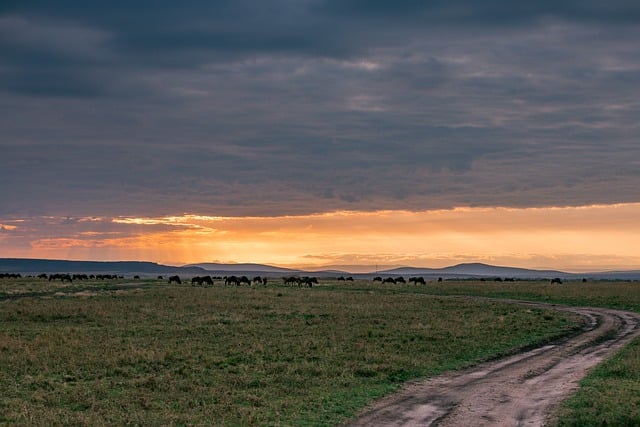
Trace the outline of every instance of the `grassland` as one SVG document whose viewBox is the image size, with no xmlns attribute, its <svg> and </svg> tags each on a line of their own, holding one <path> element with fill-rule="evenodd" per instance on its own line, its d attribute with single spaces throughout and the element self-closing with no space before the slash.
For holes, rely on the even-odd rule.
<svg viewBox="0 0 640 427">
<path fill-rule="evenodd" d="M 559 416 L 558 425 L 575 427 L 606 426 L 640 426 L 640 340 L 636 339 L 631 345 L 593 370 L 581 383 L 581 387 L 577 393 L 565 402 Z M 425 287 L 403 287 L 392 292 L 417 292 L 432 295 L 466 295 L 497 298 L 504 298 L 583 306 L 605 307 L 640 312 L 640 282 L 616 281 L 567 282 L 562 285 L 552 285 L 548 282 L 537 282 L 527 281 L 513 282 L 448 281 L 441 283 L 433 283 Z"/>
<path fill-rule="evenodd" d="M 576 328 L 577 319 L 555 312 L 494 302 L 433 295 L 415 295 L 416 291 L 446 294 L 446 287 L 384 287 L 367 283 L 335 286 L 326 283 L 311 289 L 288 288 L 272 285 L 266 288 L 171 286 L 159 281 L 138 281 L 132 285 L 120 285 L 115 282 L 95 282 L 73 285 L 26 279 L 0 282 L 0 425 L 243 425 L 314 426 L 339 424 L 372 398 L 391 392 L 407 379 L 437 374 L 566 333 Z"/>
</svg>

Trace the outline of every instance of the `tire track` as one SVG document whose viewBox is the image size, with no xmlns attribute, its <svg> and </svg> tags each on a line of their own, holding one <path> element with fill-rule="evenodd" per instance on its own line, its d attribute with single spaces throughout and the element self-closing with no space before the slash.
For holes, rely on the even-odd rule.
<svg viewBox="0 0 640 427">
<path fill-rule="evenodd" d="M 499 426 L 542 426 L 549 421 L 561 402 L 578 388 L 578 381 L 583 378 L 590 369 L 640 335 L 640 314 L 631 312 L 603 308 L 575 307 L 538 303 L 526 303 L 518 301 L 509 301 L 514 303 L 575 313 L 584 317 L 587 321 L 581 332 L 562 341 L 494 361 L 486 362 L 465 370 L 446 373 L 423 381 L 410 382 L 399 392 L 383 399 L 364 409 L 360 416 L 344 425 L 349 427 L 364 426 Z"/>
</svg>

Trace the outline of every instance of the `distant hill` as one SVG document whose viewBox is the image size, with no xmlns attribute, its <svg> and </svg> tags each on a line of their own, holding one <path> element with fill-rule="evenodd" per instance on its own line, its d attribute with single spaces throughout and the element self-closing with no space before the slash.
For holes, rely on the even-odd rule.
<svg viewBox="0 0 640 427">
<path fill-rule="evenodd" d="M 294 274 L 301 271 L 299 270 L 290 269 L 260 264 L 250 263 L 227 264 L 217 263 L 199 263 L 197 264 L 191 264 L 183 266 L 185 267 L 197 267 L 212 272 L 254 272 L 292 274 Z"/>
<path fill-rule="evenodd" d="M 139 275 L 150 276 L 168 274 L 191 274 L 195 275 L 204 273 L 203 269 L 195 267 L 188 268 L 168 266 L 150 262 L 127 261 L 113 262 L 87 261 L 56 260 L 38 259 L 6 258 L 0 258 L 0 272 L 10 272 L 26 274 L 57 273 L 79 273 L 98 274 Z"/>
<path fill-rule="evenodd" d="M 364 273 L 359 269 L 351 273 L 347 271 L 330 269 L 318 271 L 306 271 L 252 263 L 233 264 L 207 263 L 192 264 L 183 266 L 169 266 L 150 262 L 128 261 L 109 262 L 8 258 L 0 258 L 0 273 L 19 273 L 27 275 L 58 273 L 117 274 L 127 276 L 139 275 L 145 277 L 174 274 L 186 276 L 207 275 L 223 276 L 232 274 L 237 275 L 278 277 L 292 275 L 311 275 L 321 277 L 335 277 L 351 275 L 356 278 L 369 279 L 377 275 L 385 277 L 392 276 L 421 276 L 432 279 L 440 277 L 447 279 L 484 278 L 547 279 L 556 277 L 564 279 L 578 279 L 585 278 L 597 280 L 640 280 L 640 270 L 581 273 L 571 273 L 555 270 L 540 270 L 488 265 L 480 263 L 467 263 L 441 268 L 427 268 L 401 267 L 379 271 Z"/>
<path fill-rule="evenodd" d="M 581 277 L 592 277 L 589 275 L 570 273 L 554 270 L 539 270 L 489 265 L 481 263 L 464 263 L 448 267 L 433 269 L 435 268 L 423 268 L 403 267 L 379 272 L 380 275 L 407 275 L 450 278 L 487 278 L 494 277 L 507 278 L 530 279 L 544 278 L 545 279 L 558 277 L 567 279 Z"/>
</svg>

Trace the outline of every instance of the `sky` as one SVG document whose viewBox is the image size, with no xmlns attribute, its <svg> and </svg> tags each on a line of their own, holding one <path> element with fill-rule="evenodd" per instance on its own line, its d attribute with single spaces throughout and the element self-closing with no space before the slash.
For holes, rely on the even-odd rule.
<svg viewBox="0 0 640 427">
<path fill-rule="evenodd" d="M 5 0 L 0 5 L 0 257 L 153 261 L 176 265 L 199 262 L 252 262 L 299 267 L 338 265 L 401 265 L 437 267 L 467 262 L 580 271 L 640 269 L 640 52 L 640 3 L 633 1 L 558 0 L 533 2 L 453 0 L 320 0 L 118 1 L 101 2 Z"/>
</svg>

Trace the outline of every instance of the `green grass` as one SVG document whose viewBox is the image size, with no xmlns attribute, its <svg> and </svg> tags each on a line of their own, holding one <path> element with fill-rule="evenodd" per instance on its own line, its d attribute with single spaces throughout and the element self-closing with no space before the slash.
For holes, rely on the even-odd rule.
<svg viewBox="0 0 640 427">
<path fill-rule="evenodd" d="M 603 426 L 640 426 L 640 340 L 636 340 L 616 355 L 594 369 L 587 378 L 582 381 L 580 390 L 564 404 L 560 414 L 559 426 L 564 427 L 572 426 L 576 427 Z"/>
<path fill-rule="evenodd" d="M 561 285 L 555 284 L 551 285 L 548 281 L 518 281 L 514 282 L 474 281 L 445 281 L 440 283 L 431 282 L 427 285 L 375 285 L 380 292 L 403 293 L 416 293 L 447 296 L 462 295 L 513 299 L 562 304 L 581 306 L 605 307 L 640 312 L 640 282 L 620 281 L 591 281 L 584 283 L 580 281 L 568 281 Z M 346 285 L 335 285 L 335 289 L 351 289 L 355 291 L 367 291 L 370 286 L 369 282 L 362 281 Z"/>
<path fill-rule="evenodd" d="M 311 289 L 285 288 L 273 285 L 266 288 L 206 288 L 169 286 L 164 282 L 140 281 L 140 287 L 118 287 L 116 283 L 58 284 L 25 280 L 0 282 L 0 406 L 0 425 L 256 425 L 299 426 L 338 425 L 371 400 L 394 390 L 404 381 L 464 366 L 572 331 L 578 320 L 562 313 L 495 302 L 410 294 L 410 287 L 394 289 L 359 283 L 351 287 L 322 286 Z M 21 294 L 33 296 L 15 299 L 5 298 Z"/>
<path fill-rule="evenodd" d="M 640 339 L 636 339 L 630 345 L 596 368 L 581 382 L 581 386 L 577 393 L 563 404 L 558 417 L 558 426 L 586 427 L 591 426 L 640 426 Z M 467 295 L 498 298 L 505 298 L 581 306 L 605 307 L 640 312 L 640 282 L 616 281 L 593 281 L 584 283 L 580 281 L 572 281 L 559 285 L 552 285 L 548 282 L 488 282 L 470 281 L 448 282 L 419 287 L 404 287 L 390 291 L 395 292 L 418 292 L 433 295 Z"/>
</svg>

